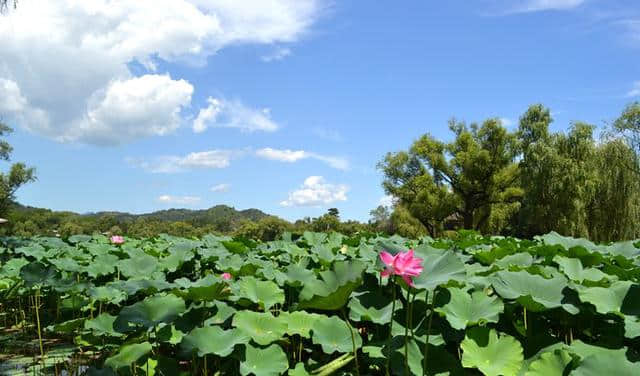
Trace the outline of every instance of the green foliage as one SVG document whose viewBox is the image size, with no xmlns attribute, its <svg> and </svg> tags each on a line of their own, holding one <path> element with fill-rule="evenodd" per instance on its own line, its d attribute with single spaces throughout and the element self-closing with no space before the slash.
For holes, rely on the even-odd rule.
<svg viewBox="0 0 640 376">
<path fill-rule="evenodd" d="M 518 207 L 518 199 L 522 193 L 518 186 L 518 167 L 514 162 L 518 149 L 516 137 L 502 126 L 498 119 L 488 119 L 480 125 L 474 123 L 469 126 L 454 119 L 450 121 L 449 126 L 456 139 L 448 143 L 439 141 L 427 134 L 418 139 L 407 152 L 389 153 L 379 165 L 385 176 L 383 184 L 385 191 L 398 199 L 400 205 L 406 207 L 408 211 L 426 227 L 432 237 L 440 233 L 445 219 L 460 218 L 465 229 L 489 229 L 492 223 L 497 224 L 500 220 L 491 220 L 494 210 L 499 209 L 501 218 Z"/>
<path fill-rule="evenodd" d="M 23 163 L 18 162 L 11 165 L 8 172 L 0 173 L 0 216 L 6 216 L 7 211 L 10 207 L 15 199 L 15 194 L 18 189 L 25 184 L 36 181 L 35 169 L 28 167 Z M 0 140 L 0 160 L 6 161 L 10 161 L 10 155 L 13 149 L 6 140 Z M 0 137 L 5 136 L 13 131 L 13 129 L 0 122 Z"/>
<path fill-rule="evenodd" d="M 220 375 L 341 374 L 380 375 L 389 356 L 392 375 L 421 375 L 426 364 L 426 374 L 541 375 L 637 374 L 640 363 L 640 248 L 630 241 L 601 245 L 582 238 L 571 238 L 552 233 L 530 240 L 484 236 L 464 230 L 447 239 L 387 237 L 304 232 L 300 238 L 262 242 L 213 236 L 188 239 L 165 235 L 146 239 L 127 238 L 123 245 L 114 246 L 103 236 L 73 235 L 65 241 L 55 238 L 37 237 L 32 239 L 0 238 L 0 323 L 5 322 L 23 339 L 7 341 L 0 335 L 0 345 L 9 346 L 5 353 L 31 352 L 38 319 L 48 341 L 67 343 L 66 357 L 91 354 L 89 374 L 201 374 L 215 369 Z M 424 271 L 415 278 L 412 290 L 398 278 L 399 285 L 380 275 L 379 251 L 399 252 L 411 247 L 423 261 Z M 221 279 L 222 271 L 232 271 L 232 279 Z M 126 273 L 118 268 L 133 260 Z M 29 302 L 36 302 L 38 317 Z M 428 351 L 427 363 L 424 358 L 425 344 Z"/>
</svg>

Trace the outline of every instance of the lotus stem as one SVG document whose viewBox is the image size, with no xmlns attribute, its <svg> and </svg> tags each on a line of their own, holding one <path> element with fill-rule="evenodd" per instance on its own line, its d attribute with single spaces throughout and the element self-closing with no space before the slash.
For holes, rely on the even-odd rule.
<svg viewBox="0 0 640 376">
<path fill-rule="evenodd" d="M 409 327 L 411 324 L 411 309 L 412 311 L 411 302 L 411 286 L 407 291 L 407 295 L 406 316 L 405 328 L 404 343 L 404 352 L 405 358 L 404 360 L 405 374 L 408 374 L 408 341 Z"/>
<path fill-rule="evenodd" d="M 392 288 L 392 307 L 391 316 L 390 329 L 387 347 L 388 347 L 388 353 L 386 361 L 385 370 L 385 375 L 388 376 L 390 375 L 389 369 L 390 367 L 390 361 L 392 353 L 391 348 L 393 333 L 392 331 L 393 327 L 393 317 L 395 312 L 396 292 L 396 287 L 392 277 L 390 280 L 390 284 Z"/>
<path fill-rule="evenodd" d="M 344 366 L 354 359 L 354 356 L 349 354 L 345 354 L 340 357 L 336 359 L 313 371 L 312 374 L 319 376 L 326 376 L 330 375 Z"/>
<path fill-rule="evenodd" d="M 428 363 L 427 361 L 428 357 L 429 345 L 429 339 L 432 323 L 434 302 L 435 304 L 436 291 L 434 291 L 431 304 L 429 304 L 429 317 L 428 321 L 427 328 L 425 343 L 423 353 L 423 376 L 427 374 L 427 367 Z M 428 300 L 429 294 L 427 289 L 427 291 L 426 300 L 428 304 Z"/>
<path fill-rule="evenodd" d="M 38 335 L 40 352 L 41 356 L 41 360 L 44 367 L 44 357 L 43 344 L 41 332 L 41 326 L 39 314 L 39 298 L 40 290 L 39 287 L 36 291 L 34 299 L 35 305 L 34 303 L 36 314 L 36 316 Z"/>
<path fill-rule="evenodd" d="M 348 327 L 351 335 L 352 343 L 353 354 L 355 362 L 356 374 L 358 376 L 360 376 L 358 358 L 356 345 L 354 332 L 352 327 L 346 314 L 343 307 L 342 311 L 343 315 L 343 316 Z"/>
</svg>

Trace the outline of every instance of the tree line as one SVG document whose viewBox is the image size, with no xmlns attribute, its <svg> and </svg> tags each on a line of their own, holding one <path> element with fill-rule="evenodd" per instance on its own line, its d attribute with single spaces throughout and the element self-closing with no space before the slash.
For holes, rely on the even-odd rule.
<svg viewBox="0 0 640 376">
<path fill-rule="evenodd" d="M 444 142 L 427 133 L 416 140 L 407 150 L 388 153 L 378 165 L 384 176 L 382 186 L 395 202 L 391 207 L 380 206 L 370 212 L 371 218 L 367 223 L 340 220 L 338 208 L 330 208 L 326 214 L 313 218 L 307 217 L 292 223 L 253 209 L 239 212 L 222 205 L 198 212 L 178 209 L 138 216 L 121 213 L 106 213 L 87 215 L 23 207 L 15 202 L 15 192 L 21 186 L 36 180 L 34 169 L 22 163 L 13 163 L 7 172 L 0 174 L 0 215 L 10 220 L 0 227 L 0 234 L 27 236 L 41 235 L 66 237 L 75 234 L 107 233 L 146 237 L 164 233 L 189 237 L 211 233 L 241 236 L 271 241 L 286 231 L 337 231 L 347 234 L 380 232 L 411 237 L 448 235 L 451 230 L 466 229 L 486 234 L 511 235 L 526 238 L 553 231 L 569 236 L 584 237 L 601 242 L 640 238 L 640 141 L 640 103 L 633 103 L 626 107 L 619 117 L 598 132 L 596 126 L 582 122 L 572 122 L 566 131 L 551 132 L 552 117 L 549 109 L 539 104 L 530 106 L 520 118 L 517 129 L 509 130 L 496 118 L 469 124 L 453 119 L 448 123 L 453 139 Z M 12 148 L 5 140 L 0 140 L 0 160 L 9 161 Z M 0 138 L 13 130 L 0 123 Z"/>
<path fill-rule="evenodd" d="M 640 145 L 640 104 L 634 103 L 627 107 L 619 117 L 598 134 L 594 125 L 574 121 L 565 132 L 551 132 L 550 127 L 553 120 L 549 109 L 539 104 L 533 105 L 520 117 L 517 130 L 510 131 L 496 118 L 470 124 L 453 119 L 448 124 L 454 138 L 446 143 L 427 133 L 415 141 L 408 150 L 387 154 L 378 165 L 384 176 L 383 185 L 385 191 L 396 199 L 396 204 L 384 223 L 388 230 L 408 236 L 430 235 L 439 236 L 452 229 L 465 228 L 488 234 L 513 235 L 526 238 L 555 230 L 564 235 L 583 237 L 602 242 L 625 239 L 634 239 L 640 237 L 640 179 L 639 157 Z"/>
</svg>

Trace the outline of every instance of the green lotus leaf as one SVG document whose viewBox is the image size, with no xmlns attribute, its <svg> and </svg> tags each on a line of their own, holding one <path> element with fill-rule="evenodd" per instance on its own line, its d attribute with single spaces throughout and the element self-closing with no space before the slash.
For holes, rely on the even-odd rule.
<svg viewBox="0 0 640 376">
<path fill-rule="evenodd" d="M 486 328 L 473 328 L 468 330 L 465 338 L 462 342 L 460 346 L 463 352 L 462 359 L 462 365 L 466 368 L 476 368 L 482 372 L 485 376 L 510 376 L 517 375 L 523 363 L 523 350 L 521 345 L 515 338 L 508 335 L 503 335 L 499 337 L 495 330 Z"/>
<path fill-rule="evenodd" d="M 291 313 L 283 312 L 277 318 L 286 323 L 287 326 L 286 333 L 290 335 L 299 335 L 305 338 L 311 338 L 310 330 L 311 331 L 316 320 L 317 320 L 326 316 L 317 314 L 304 312 L 305 311 L 296 311 Z"/>
<path fill-rule="evenodd" d="M 137 292 L 143 291 L 146 293 L 152 293 L 162 291 L 171 288 L 172 284 L 162 280 L 139 279 L 137 280 L 131 280 L 112 282 L 107 285 L 120 290 L 124 292 L 129 296 L 135 295 Z"/>
<path fill-rule="evenodd" d="M 196 328 L 187 335 L 182 338 L 181 347 L 185 350 L 189 352 L 197 351 L 199 357 L 201 357 L 207 354 L 215 354 L 223 357 L 229 355 L 234 349 L 235 345 L 248 343 L 249 337 L 237 329 L 224 330 L 218 326 L 206 326 L 208 327 Z"/>
<path fill-rule="evenodd" d="M 341 308 L 345 305 L 354 289 L 360 285 L 362 281 L 362 275 L 365 268 L 364 262 L 356 261 L 338 261 L 334 263 L 333 269 L 319 273 L 321 278 L 312 280 L 306 282 L 300 294 L 300 302 L 298 308 L 310 308 L 324 310 L 337 310 Z"/>
<path fill-rule="evenodd" d="M 504 306 L 501 300 L 495 296 L 489 297 L 482 291 L 475 291 L 471 294 L 467 293 L 466 290 L 457 288 L 447 288 L 452 298 L 449 302 L 440 308 L 436 308 L 436 311 L 442 314 L 454 329 L 461 329 L 478 324 L 483 325 L 488 322 L 498 323 L 499 314 L 503 312 Z"/>
<path fill-rule="evenodd" d="M 349 317 L 354 321 L 370 321 L 377 324 L 385 324 L 390 323 L 392 312 L 392 303 L 389 298 L 381 294 L 379 290 L 372 291 L 360 293 L 355 293 L 348 304 L 349 310 Z"/>
<path fill-rule="evenodd" d="M 59 273 L 51 266 L 46 266 L 39 262 L 32 262 L 27 265 L 23 266 L 20 271 L 20 277 L 24 280 L 25 284 L 29 287 L 37 285 L 44 286 L 49 286 L 54 285 Z"/>
<path fill-rule="evenodd" d="M 574 340 L 571 345 L 567 347 L 568 351 L 569 351 L 583 359 L 593 355 L 599 356 L 604 354 L 608 354 L 614 357 L 621 359 L 626 359 L 626 348 L 612 349 L 602 347 L 588 344 L 585 343 L 580 340 Z"/>
<path fill-rule="evenodd" d="M 626 376 L 636 376 L 640 374 L 640 363 L 633 363 L 627 360 L 626 356 L 608 352 L 604 352 L 585 357 L 579 366 L 569 374 L 572 376 L 601 376 L 605 375 Z"/>
<path fill-rule="evenodd" d="M 575 247 L 582 247 L 589 251 L 596 251 L 602 248 L 590 241 L 583 238 L 579 238 L 565 237 L 553 231 L 545 235 L 540 236 L 536 236 L 535 239 L 543 241 L 546 245 L 559 245 L 568 250 Z"/>
<path fill-rule="evenodd" d="M 433 290 L 438 286 L 446 284 L 451 280 L 460 281 L 466 279 L 466 272 L 464 263 L 452 252 L 445 252 L 438 256 L 423 259 L 423 270 L 421 274 L 413 279 L 415 287 L 421 289 Z"/>
<path fill-rule="evenodd" d="M 496 260 L 494 264 L 504 269 L 506 269 L 511 266 L 516 266 L 524 268 L 531 266 L 533 264 L 534 260 L 530 253 L 522 252 L 524 253 L 518 253 L 506 256 L 498 260 Z"/>
<path fill-rule="evenodd" d="M 228 286 L 227 282 L 221 279 L 221 277 L 212 275 L 208 275 L 194 282 L 193 282 L 185 278 L 181 278 L 174 281 L 174 284 L 180 288 L 174 289 L 173 293 L 187 300 L 200 301 L 212 301 L 218 299 L 220 299 L 225 296 L 224 289 Z"/>
<path fill-rule="evenodd" d="M 261 281 L 253 277 L 244 277 L 232 286 L 232 291 L 237 298 L 244 298 L 256 303 L 264 310 L 268 310 L 276 304 L 283 304 L 285 296 L 283 291 L 278 285 L 271 281 Z"/>
<path fill-rule="evenodd" d="M 52 325 L 45 328 L 49 331 L 60 333 L 68 333 L 66 334 L 72 333 L 77 329 L 83 326 L 86 319 L 84 318 L 79 318 L 77 319 L 69 320 L 61 323 Z"/>
<path fill-rule="evenodd" d="M 116 370 L 122 367 L 128 367 L 135 362 L 150 352 L 151 352 L 152 348 L 151 344 L 148 342 L 141 343 L 122 346 L 118 352 L 118 353 L 106 359 L 105 365 L 115 370 Z"/>
<path fill-rule="evenodd" d="M 22 258 L 12 258 L 4 263 L 0 269 L 0 276 L 10 278 L 19 277 L 21 268 L 29 263 L 28 259 Z"/>
<path fill-rule="evenodd" d="M 322 244 L 323 243 L 327 240 L 327 235 L 328 234 L 324 233 L 305 231 L 302 237 L 309 246 L 311 247 Z"/>
<path fill-rule="evenodd" d="M 511 272 L 505 271 L 499 271 L 490 277 L 491 282 L 496 292 L 504 299 L 516 299 L 523 306 L 532 311 L 541 311 L 562 306 L 563 295 L 562 290 L 567 286 L 567 282 L 563 277 L 554 276 L 553 278 L 547 279 L 539 275 L 530 274 L 526 271 Z"/>
<path fill-rule="evenodd" d="M 109 254 L 103 254 L 95 257 L 95 258 L 85 269 L 89 276 L 93 278 L 114 273 L 116 263 L 120 260 L 117 256 Z"/>
<path fill-rule="evenodd" d="M 185 304 L 184 300 L 174 295 L 155 295 L 157 296 L 147 297 L 142 301 L 126 307 L 121 310 L 114 323 L 114 329 L 123 333 L 136 330 L 136 326 L 141 326 L 146 329 L 151 328 L 161 323 L 170 323 L 186 310 Z"/>
<path fill-rule="evenodd" d="M 89 242 L 92 240 L 92 236 L 90 235 L 78 234 L 80 235 L 74 235 L 69 237 L 68 240 L 70 243 L 77 244 L 82 243 Z"/>
<path fill-rule="evenodd" d="M 288 374 L 288 376 L 307 376 L 311 375 L 305 370 L 304 363 L 297 363 L 295 367 L 293 369 L 289 369 Z"/>
<path fill-rule="evenodd" d="M 621 242 L 617 242 L 605 248 L 605 252 L 615 256 L 622 256 L 628 259 L 632 259 L 640 255 L 640 249 L 636 248 L 633 241 L 625 241 Z"/>
<path fill-rule="evenodd" d="M 296 264 L 292 264 L 287 267 L 286 276 L 287 274 L 288 284 L 295 286 L 300 286 L 311 281 L 315 280 L 315 273 L 311 270 L 304 266 Z"/>
<path fill-rule="evenodd" d="M 157 259 L 155 257 L 142 253 L 140 253 L 129 259 L 120 260 L 117 264 L 118 269 L 122 275 L 129 278 L 138 277 L 147 277 L 157 270 L 159 264 Z"/>
<path fill-rule="evenodd" d="M 126 294 L 122 291 L 111 286 L 100 286 L 89 289 L 88 293 L 91 298 L 97 301 L 107 302 L 113 304 L 118 304 L 126 299 Z"/>
<path fill-rule="evenodd" d="M 49 262 L 55 266 L 59 271 L 76 272 L 84 271 L 84 267 L 79 265 L 74 259 L 70 258 L 60 258 L 56 259 L 50 259 Z"/>
<path fill-rule="evenodd" d="M 598 269 L 592 268 L 584 268 L 580 260 L 581 259 L 569 258 L 558 255 L 554 257 L 553 261 L 559 265 L 559 269 L 571 280 L 581 283 L 586 280 L 587 281 L 597 282 L 606 279 L 612 279 L 612 276 L 606 274 Z"/>
<path fill-rule="evenodd" d="M 215 314 L 203 322 L 205 326 L 214 325 L 221 325 L 237 311 L 237 310 L 223 302 L 217 301 L 214 303 L 215 309 Z"/>
<path fill-rule="evenodd" d="M 86 320 L 84 324 L 84 328 L 92 331 L 93 335 L 98 336 L 109 336 L 118 337 L 122 336 L 122 333 L 116 332 L 113 327 L 116 317 L 111 315 L 107 313 L 103 313 L 95 318 L 90 320 Z"/>
<path fill-rule="evenodd" d="M 331 354 L 337 351 L 342 353 L 353 352 L 352 333 L 356 343 L 356 348 L 362 347 L 362 339 L 357 331 L 352 332 L 346 322 L 335 316 L 331 317 L 322 317 L 316 320 L 312 329 L 312 342 L 321 346 L 324 353 Z"/>
<path fill-rule="evenodd" d="M 168 270 L 170 272 L 175 272 L 180 266 L 194 258 L 194 245 L 190 243 L 180 243 L 175 245 L 174 245 L 169 248 L 169 256 L 163 258 L 159 260 L 160 269 L 164 270 Z"/>
<path fill-rule="evenodd" d="M 234 314 L 232 325 L 238 328 L 241 332 L 250 337 L 259 345 L 267 345 L 283 337 L 287 330 L 287 323 L 280 319 L 275 317 L 269 313 L 265 313 L 249 311 L 240 311 Z"/>
<path fill-rule="evenodd" d="M 39 244 L 34 243 L 27 246 L 19 247 L 15 249 L 15 253 L 20 253 L 26 256 L 35 258 L 37 261 L 41 261 L 43 259 L 48 256 L 53 256 L 54 252 L 48 252 L 44 247 Z"/>
<path fill-rule="evenodd" d="M 551 352 L 541 353 L 538 359 L 530 363 L 528 370 L 524 375 L 527 376 L 563 376 L 566 367 L 572 360 L 572 359 L 568 352 L 564 350 L 558 350 Z"/>
<path fill-rule="evenodd" d="M 178 329 L 172 324 L 161 324 L 157 325 L 159 329 L 156 332 L 157 337 L 156 337 L 158 341 L 163 342 L 170 343 L 168 344 L 176 345 L 180 343 L 185 335 L 185 333 Z"/>
<path fill-rule="evenodd" d="M 638 317 L 626 315 L 624 319 L 625 331 L 625 337 L 631 339 L 635 338 L 640 337 L 640 320 Z"/>
<path fill-rule="evenodd" d="M 245 359 L 240 364 L 240 372 L 243 376 L 252 374 L 256 376 L 267 376 L 280 375 L 289 368 L 287 357 L 281 347 L 275 344 L 265 348 L 260 348 L 247 344 L 245 354 Z"/>
<path fill-rule="evenodd" d="M 604 314 L 613 313 L 621 314 L 624 301 L 633 283 L 629 281 L 616 281 L 608 287 L 588 287 L 578 286 L 576 287 L 581 301 L 587 303 L 593 304 L 595 307 L 597 312 Z"/>
</svg>

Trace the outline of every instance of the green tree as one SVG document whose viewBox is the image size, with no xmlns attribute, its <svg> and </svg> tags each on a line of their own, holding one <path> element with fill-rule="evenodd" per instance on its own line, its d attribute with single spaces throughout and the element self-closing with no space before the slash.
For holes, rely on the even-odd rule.
<svg viewBox="0 0 640 376">
<path fill-rule="evenodd" d="M 640 175 L 640 102 L 634 102 L 626 107 L 618 118 L 612 123 L 612 130 L 615 135 L 623 138 L 634 153 L 636 158 L 632 161 L 627 161 L 627 167 Z"/>
<path fill-rule="evenodd" d="M 370 218 L 369 223 L 375 231 L 379 232 L 388 233 L 392 233 L 391 212 L 389 206 L 379 205 L 378 207 L 370 211 Z"/>
<path fill-rule="evenodd" d="M 385 191 L 398 199 L 400 205 L 404 208 L 424 226 L 433 237 L 441 232 L 443 220 L 457 213 L 463 220 L 463 227 L 469 229 L 495 231 L 500 229 L 491 229 L 490 225 L 497 222 L 491 220 L 496 208 L 505 206 L 517 209 L 522 192 L 518 185 L 519 181 L 517 164 L 513 162 L 518 152 L 518 143 L 515 135 L 509 132 L 503 127 L 498 119 L 488 119 L 480 125 L 474 123 L 468 126 L 464 123 L 451 120 L 448 126 L 456 138 L 451 142 L 442 142 L 427 134 L 418 139 L 409 150 L 397 153 L 389 153 L 378 166 L 384 174 L 383 186 Z"/>
<path fill-rule="evenodd" d="M 640 180 L 636 172 L 628 167 L 635 164 L 636 158 L 635 153 L 623 140 L 614 138 L 603 143 L 597 148 L 595 159 L 595 165 L 598 180 L 593 200 L 589 207 L 589 237 L 593 240 L 601 242 L 616 241 L 628 239 L 637 239 L 640 235 L 640 229 L 637 225 L 640 221 Z"/>
<path fill-rule="evenodd" d="M 552 121 L 549 110 L 541 105 L 535 105 L 530 107 L 520 119 L 518 134 L 523 152 L 520 167 L 521 185 L 525 192 L 519 216 L 519 226 L 521 235 L 528 236 L 556 231 L 565 235 L 578 236 L 588 236 L 588 209 L 594 197 L 597 181 L 597 174 L 595 168 L 595 144 L 592 125 L 579 122 L 572 124 L 568 133 L 549 133 L 549 126 Z"/>
<path fill-rule="evenodd" d="M 8 172 L 0 173 L 0 215 L 4 216 L 15 199 L 15 194 L 18 189 L 25 184 L 36 181 L 35 169 L 27 167 L 24 163 L 17 162 L 11 165 Z M 7 162 L 10 161 L 10 155 L 13 149 L 9 143 L 5 140 L 0 140 L 0 159 Z M 5 136 L 13 131 L 13 129 L 0 122 L 0 137 Z"/>
<path fill-rule="evenodd" d="M 327 214 L 333 216 L 337 218 L 339 218 L 339 210 L 336 208 L 329 208 L 327 212 Z"/>
</svg>

